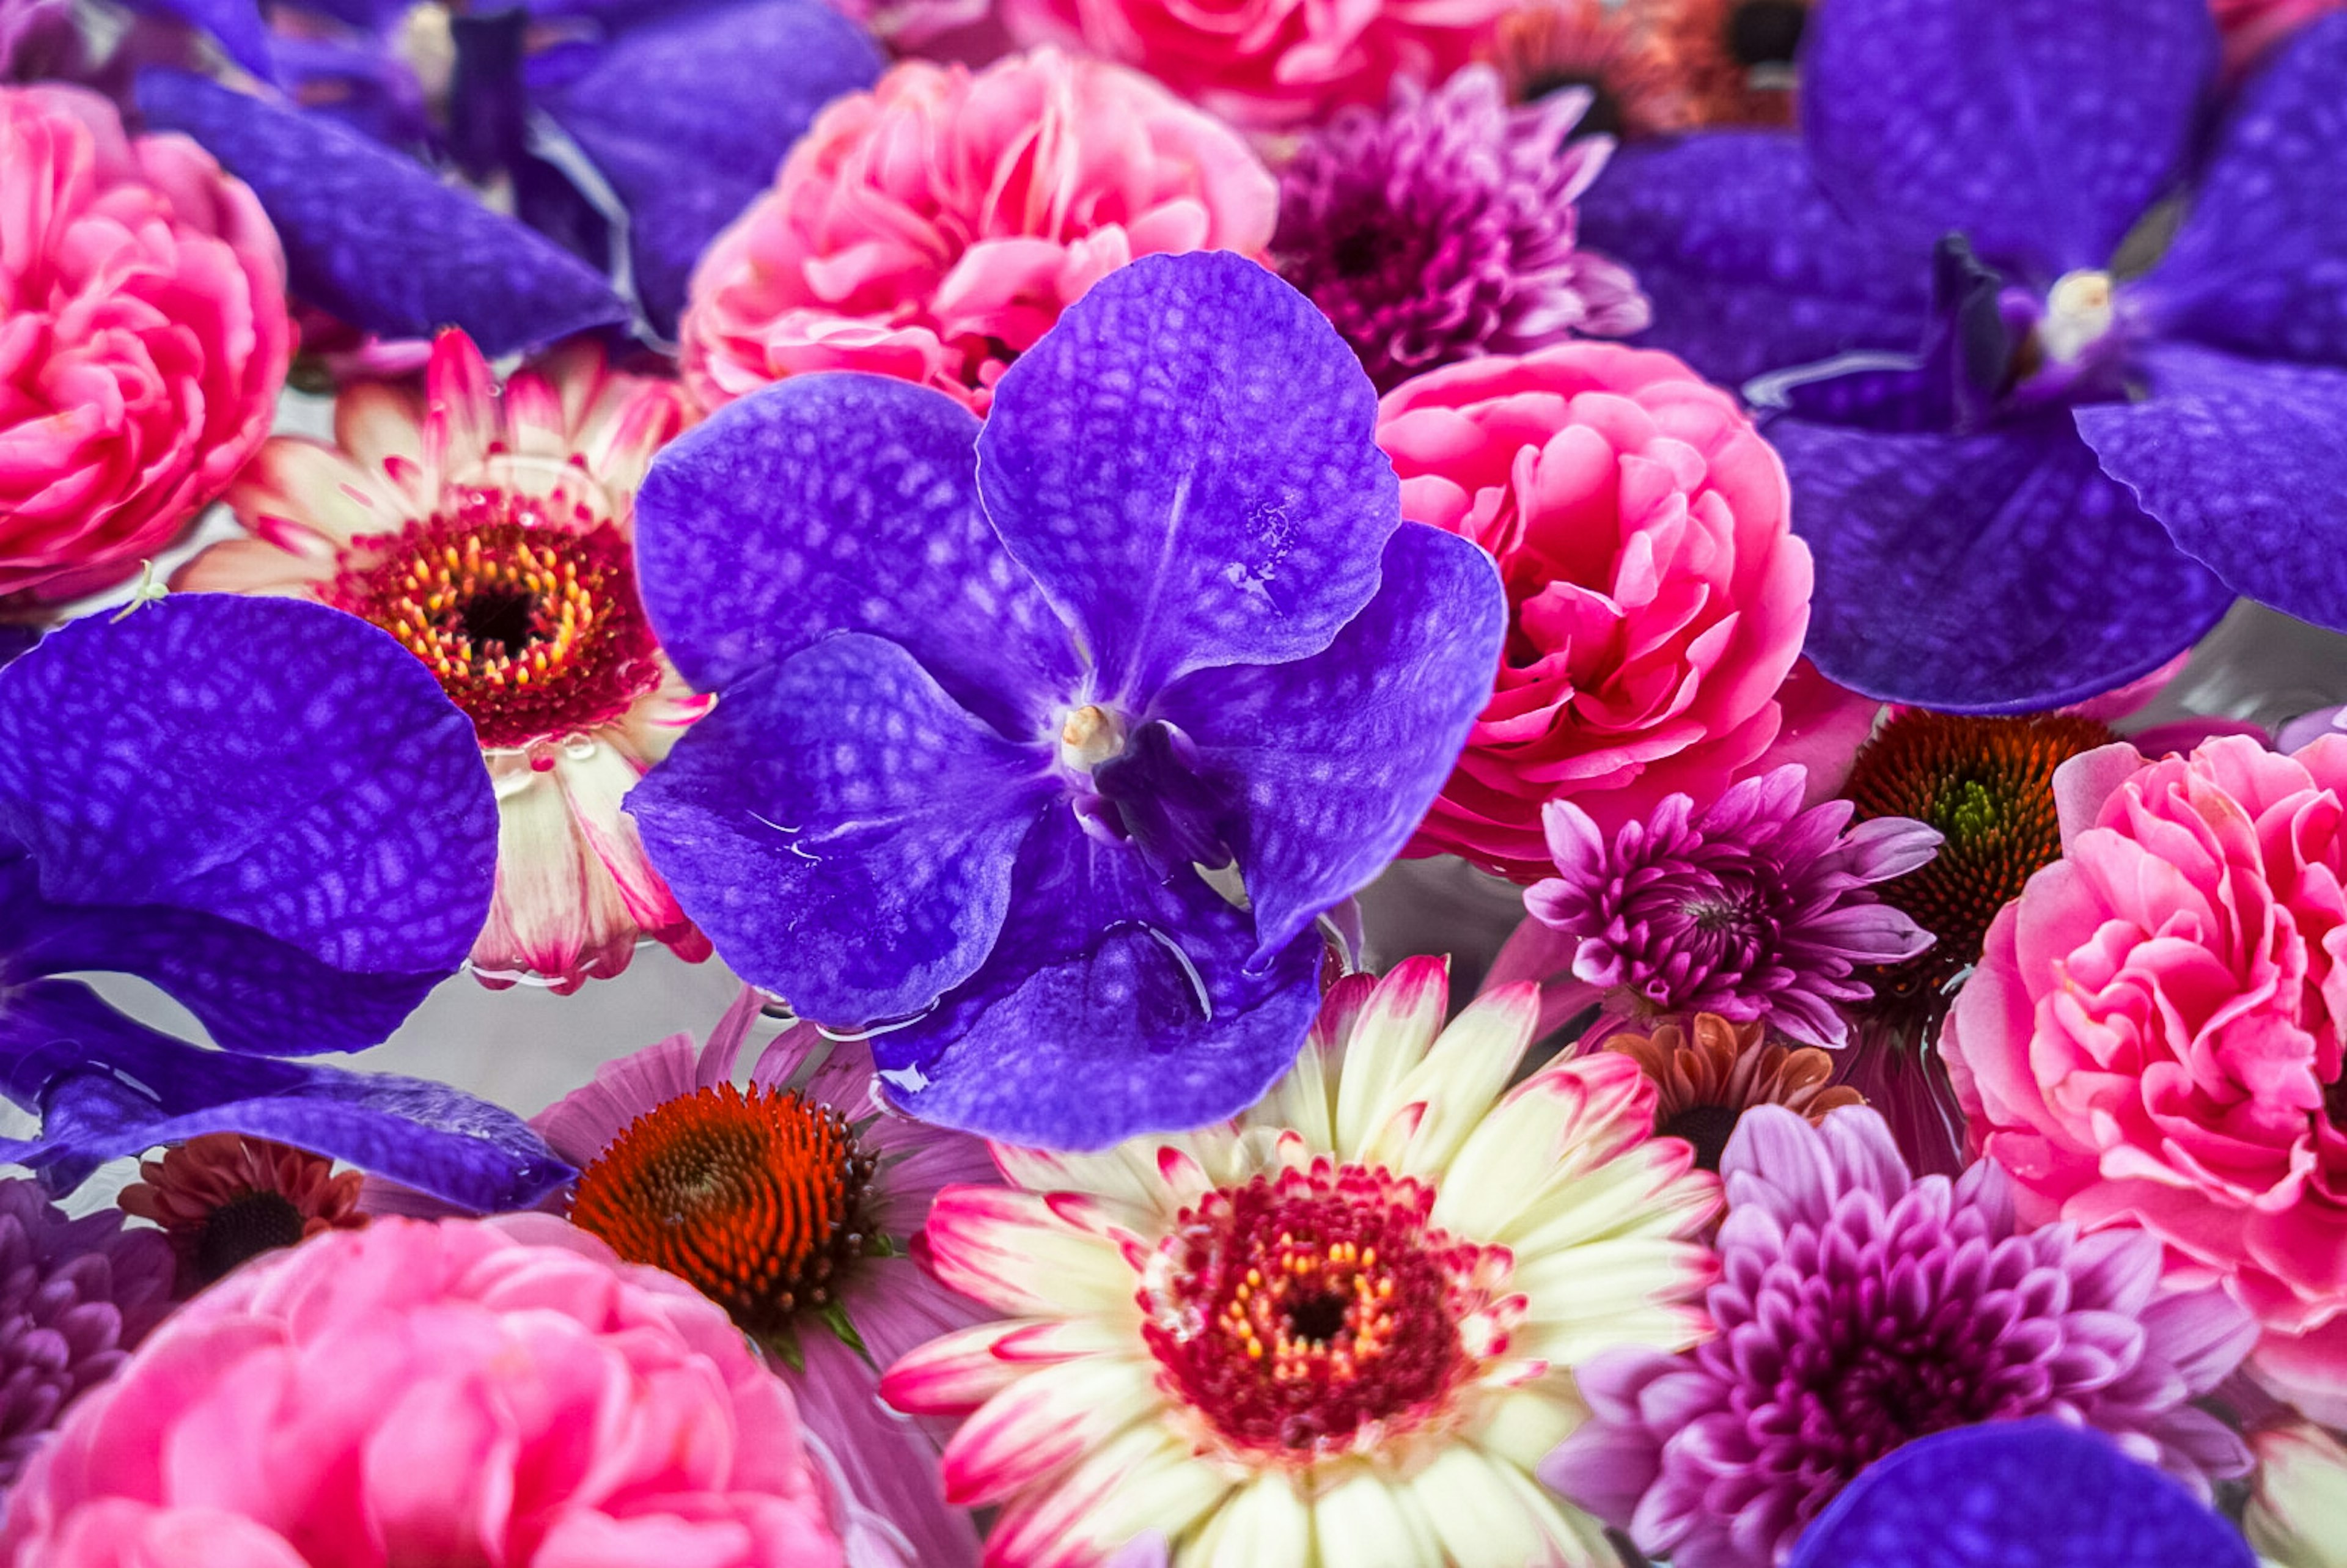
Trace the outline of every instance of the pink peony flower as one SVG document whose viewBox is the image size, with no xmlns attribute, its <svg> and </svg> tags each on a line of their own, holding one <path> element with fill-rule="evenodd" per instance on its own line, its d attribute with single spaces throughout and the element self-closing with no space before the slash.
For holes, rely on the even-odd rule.
<svg viewBox="0 0 2347 1568">
<path fill-rule="evenodd" d="M 0 1552 L 14 1568 L 131 1568 L 170 1562 L 228 1568 L 377 1568 L 421 1563 L 560 1568 L 645 1562 L 688 1568 L 832 1568 L 844 1561 L 788 1391 L 764 1369 L 721 1310 L 671 1276 L 524 1239 L 559 1225 L 529 1216 L 500 1222 L 381 1220 L 365 1230 L 336 1232 L 240 1272 L 182 1308 L 104 1389 L 81 1402 L 9 1498 Z"/>
<path fill-rule="evenodd" d="M 1791 761 L 1807 765 L 1812 801 L 1835 793 L 1875 709 L 1796 663 L 1809 618 L 1811 557 L 1788 528 L 1788 484 L 1780 463 L 1733 401 L 1667 354 L 1573 343 L 1520 357 L 1495 356 L 1439 370 L 1404 383 L 1382 402 L 1378 437 L 1401 477 L 1404 515 L 1471 538 L 1496 558 L 1514 612 L 1492 699 L 1409 852 L 1451 853 L 1525 883 L 1550 874 L 1541 810 L 1549 800 L 1571 800 L 1605 834 L 1649 815 L 1672 793 L 1710 800 L 1733 782 Z"/>
<path fill-rule="evenodd" d="M 2011 1173 L 2025 1219 L 2146 1227 L 2166 1244 L 2168 1282 L 2187 1287 L 2221 1280 L 2265 1329 L 2252 1365 L 2277 1391 L 2334 1425 L 2347 1415 L 2347 1091 L 2341 1084 L 2347 1005 L 2347 736 L 2331 736 L 2290 757 L 2236 736 L 2150 764 L 2123 744 L 2074 757 L 2055 774 L 2065 851 L 2000 913 L 1942 1033 L 1942 1050 L 1975 1146 Z"/>
<path fill-rule="evenodd" d="M 1209 6 L 1184 0 L 1002 0 L 1003 17 L 1013 36 L 1029 43 L 1053 43 L 1136 67 L 1210 111 L 1255 130 L 1287 129 L 1313 123 L 1346 105 L 1384 106 L 1396 78 L 1436 85 L 1489 48 L 1508 0 L 1357 0 L 1342 5 L 1299 0 L 1233 0 Z"/>
<path fill-rule="evenodd" d="M 115 584 L 162 549 L 229 482 L 266 435 L 291 353 L 282 251 L 255 198 L 192 142 L 178 135 L 128 138 L 111 104 L 81 87 L 45 86 L 0 88 L 0 593 L 58 601 Z"/>
<path fill-rule="evenodd" d="M 938 386 L 983 415 L 1000 373 L 1099 278 L 1139 255 L 1223 248 L 1258 257 L 1269 242 L 1276 212 L 1276 183 L 1235 134 L 1132 71 L 1047 50 L 1004 59 L 979 73 L 913 60 L 898 64 L 871 90 L 835 101 L 786 157 L 774 185 L 714 241 L 696 270 L 682 332 L 683 373 L 694 395 L 712 408 L 783 376 L 851 368 Z"/>
</svg>

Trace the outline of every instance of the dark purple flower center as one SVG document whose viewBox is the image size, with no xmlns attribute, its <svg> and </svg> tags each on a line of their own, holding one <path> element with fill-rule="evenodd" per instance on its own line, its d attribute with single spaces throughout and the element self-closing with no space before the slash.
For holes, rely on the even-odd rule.
<svg viewBox="0 0 2347 1568">
<path fill-rule="evenodd" d="M 248 1260 L 272 1251 L 292 1246 L 302 1240 L 305 1225 L 303 1214 L 285 1194 L 273 1191 L 254 1190 L 241 1193 L 222 1204 L 206 1218 L 192 1254 L 198 1277 L 205 1284 L 214 1283 Z"/>
<path fill-rule="evenodd" d="M 1805 30 L 1809 7 L 1801 0 L 1746 0 L 1730 13 L 1727 21 L 1727 45 L 1730 55 L 1747 68 L 1793 65 Z"/>
</svg>

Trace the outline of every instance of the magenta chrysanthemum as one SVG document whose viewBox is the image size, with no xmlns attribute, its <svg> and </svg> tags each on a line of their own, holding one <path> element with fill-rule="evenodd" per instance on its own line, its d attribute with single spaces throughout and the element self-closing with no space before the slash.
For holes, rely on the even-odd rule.
<svg viewBox="0 0 2347 1568">
<path fill-rule="evenodd" d="M 1847 828 L 1853 806 L 1835 800 L 1804 810 L 1805 770 L 1790 764 L 1730 787 L 1699 815 L 1688 794 L 1667 795 L 1645 821 L 1626 824 L 1609 843 L 1587 814 L 1569 801 L 1552 801 L 1542 810 L 1547 844 L 1560 876 L 1529 887 L 1524 899 L 1533 918 L 1555 933 L 1587 1002 L 1604 999 L 1616 1012 L 1713 1012 L 1739 1023 L 1767 1017 L 1787 1036 L 1806 1044 L 1839 1046 L 1848 1027 L 1834 1004 L 1870 994 L 1851 974 L 1861 965 L 1899 962 L 1925 949 L 1932 938 L 1907 916 L 1877 900 L 1869 886 L 1911 870 L 1932 858 L 1942 835 L 1921 822 L 1886 816 Z"/>
<path fill-rule="evenodd" d="M 1535 105 L 1511 109 L 1497 74 L 1478 66 L 1460 72 L 1430 96 L 1404 81 L 1389 113 L 1348 108 L 1300 149 L 1284 172 L 1274 254 L 1282 275 L 1320 306 L 1353 346 L 1381 392 L 1420 372 L 1490 354 L 1528 352 L 1574 335 L 1624 336 L 1648 324 L 1648 304 L 1625 268 L 1577 248 L 1575 200 L 1602 170 L 1614 145 L 1607 137 L 1565 141 L 1588 104 L 1586 93 L 1565 93 Z"/>
<path fill-rule="evenodd" d="M 2245 1473 L 2250 1458 L 2237 1433 L 2189 1403 L 2228 1376 L 2256 1339 L 2255 1323 L 2218 1288 L 2159 1296 L 2160 1246 L 2137 1231 L 2080 1235 L 2066 1224 L 2019 1235 L 2007 1178 L 1993 1165 L 1977 1164 L 1959 1178 L 1911 1177 L 1881 1117 L 1863 1107 L 1833 1111 L 1819 1128 L 1779 1106 L 1748 1112 L 1722 1160 L 1730 1206 L 1717 1240 L 1722 1274 L 1706 1296 L 1716 1337 L 1681 1356 L 1634 1349 L 1606 1354 L 1580 1369 L 1579 1387 L 1594 1415 L 1542 1463 L 1542 1480 L 1679 1568 L 1768 1568 L 1843 1485 L 1875 1460 L 1912 1438 L 1984 1421 L 2041 1416 L 2094 1428 L 2207 1495 L 2209 1480 Z"/>
</svg>

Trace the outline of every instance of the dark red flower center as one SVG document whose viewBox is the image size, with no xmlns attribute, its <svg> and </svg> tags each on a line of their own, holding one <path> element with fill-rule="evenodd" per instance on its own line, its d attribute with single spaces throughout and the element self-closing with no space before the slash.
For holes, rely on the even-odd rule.
<svg viewBox="0 0 2347 1568">
<path fill-rule="evenodd" d="M 512 748 L 580 733 L 621 717 L 634 700 L 658 684 L 657 644 L 638 600 L 629 544 L 617 528 L 586 515 L 566 520 L 546 515 L 547 502 L 482 488 L 401 533 L 354 541 L 326 595 L 328 601 L 385 629 L 433 670 L 452 700 L 472 718 L 483 745 Z"/>
<path fill-rule="evenodd" d="M 1144 1336 L 1175 1396 L 1196 1412 L 1221 1440 L 1250 1454 L 1304 1461 L 1343 1451 L 1366 1427 L 1386 1434 L 1438 1415 L 1480 1359 L 1503 1350 L 1506 1311 L 1491 1311 L 1491 1288 L 1506 1271 L 1505 1253 L 1456 1241 L 1427 1223 L 1434 1194 L 1416 1183 L 1358 1166 L 1325 1163 L 1212 1192 L 1184 1212 L 1143 1275 Z"/>
<path fill-rule="evenodd" d="M 216 1282 L 246 1261 L 268 1252 L 294 1245 L 303 1239 L 305 1222 L 302 1213 L 284 1194 L 269 1190 L 248 1190 L 224 1201 L 204 1219 L 192 1248 L 193 1271 L 204 1285 Z"/>
<path fill-rule="evenodd" d="M 630 1261 L 653 1266 L 684 1278 L 723 1307 L 747 1333 L 768 1339 L 786 1329 L 798 1310 L 832 1300 L 842 1269 L 863 1254 L 870 1237 L 864 1216 L 876 1162 L 859 1148 L 844 1116 L 791 1091 L 740 1091 L 726 1083 L 663 1104 L 636 1120 L 580 1176 L 570 1217 Z"/>
<path fill-rule="evenodd" d="M 1745 0 L 1730 13 L 1727 22 L 1728 50 L 1737 61 L 1747 68 L 1770 66 L 1789 67 L 1794 63 L 1807 24 L 1809 6 L 1803 0 Z"/>
<path fill-rule="evenodd" d="M 1706 1103 L 1687 1106 L 1665 1121 L 1656 1130 L 1657 1135 L 1679 1138 L 1693 1147 L 1696 1164 L 1703 1170 L 1718 1173 L 1723 1153 L 1742 1115 L 1742 1108 Z"/>
</svg>

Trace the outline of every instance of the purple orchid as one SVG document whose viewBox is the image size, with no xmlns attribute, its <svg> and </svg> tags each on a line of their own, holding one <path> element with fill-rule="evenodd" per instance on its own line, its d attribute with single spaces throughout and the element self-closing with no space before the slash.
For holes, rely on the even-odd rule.
<svg viewBox="0 0 2347 1568">
<path fill-rule="evenodd" d="M 1489 692 L 1506 614 L 1491 562 L 1461 538 L 1399 519 L 1398 481 L 1373 440 L 1376 396 L 1353 352 L 1304 297 L 1243 257 L 1204 252 L 1143 259 L 1100 282 L 1005 374 L 986 425 L 933 390 L 857 374 L 793 377 L 733 405 L 661 453 L 638 497 L 639 564 L 646 606 L 681 671 L 723 698 L 629 797 L 655 864 L 735 971 L 831 1027 L 869 1028 L 881 1078 L 898 1104 L 928 1120 L 1016 1142 L 1081 1147 L 1223 1118 L 1253 1101 L 1288 1065 L 1315 1016 L 1323 946 L 1314 923 L 1389 861 L 1434 795 Z M 1237 907 L 1195 869 L 1235 865 L 1250 901 Z"/>
<path fill-rule="evenodd" d="M 1836 0 L 1812 21 L 1802 72 L 1802 134 L 1727 133 L 1625 152 L 1583 200 L 1584 238 L 1634 267 L 1656 306 L 1653 340 L 1730 381 L 1774 371 L 1750 395 L 1785 409 L 1768 426 L 1801 497 L 1795 526 L 1816 551 L 1819 585 L 1807 651 L 1836 681 L 1873 695 L 1965 712 L 2038 710 L 2112 687 L 2161 664 L 2210 626 L 2238 591 L 2325 626 L 2347 626 L 2347 568 L 2335 501 L 2347 478 L 2347 15 L 2313 23 L 2239 97 L 2197 173 L 2172 241 L 2157 250 L 2187 168 L 2218 53 L 2206 0 Z"/>
<path fill-rule="evenodd" d="M 34 1168 L 53 1189 L 70 1188 L 103 1161 L 208 1132 L 232 1131 L 289 1142 L 479 1209 L 529 1203 L 571 1173 L 518 1118 L 440 1084 L 282 1060 L 377 1044 L 464 958 L 488 910 L 497 813 L 470 724 L 419 662 L 387 634 L 341 612 L 293 600 L 177 594 L 119 623 L 71 622 L 0 670 L 0 1093 L 43 1116 L 37 1140 L 0 1143 L 0 1158 Z M 201 1049 L 137 1024 L 62 974 L 97 970 L 138 975 L 184 1004 L 222 1049 Z"/>
</svg>

